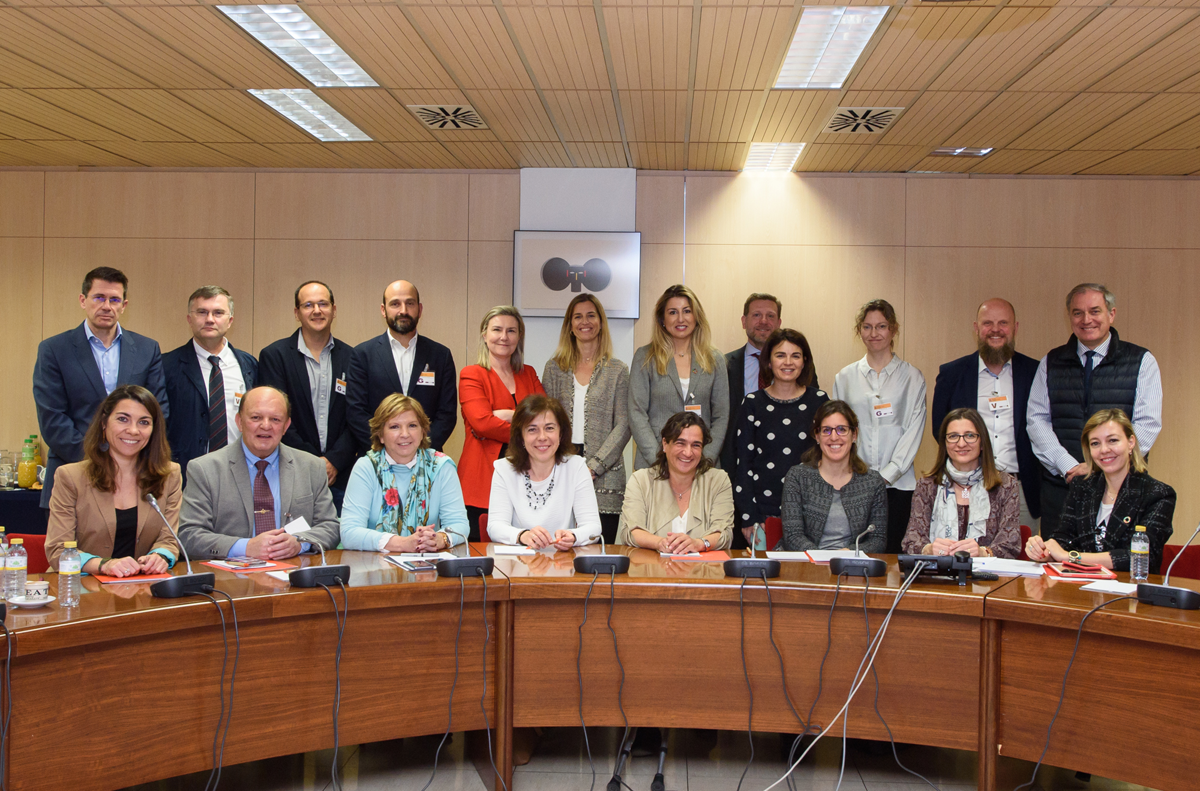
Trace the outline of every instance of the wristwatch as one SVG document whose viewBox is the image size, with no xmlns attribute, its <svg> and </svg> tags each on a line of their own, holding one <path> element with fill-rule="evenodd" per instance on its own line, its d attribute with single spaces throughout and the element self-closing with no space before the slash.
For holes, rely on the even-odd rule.
<svg viewBox="0 0 1200 791">
<path fill-rule="evenodd" d="M 1081 563 L 1082 559 L 1081 552 L 1072 550 L 1068 552 L 1069 561 L 1075 563 Z"/>
<path fill-rule="evenodd" d="M 709 551 L 711 549 L 711 545 L 710 541 L 705 538 L 706 539 L 702 539 L 705 551 Z"/>
</svg>

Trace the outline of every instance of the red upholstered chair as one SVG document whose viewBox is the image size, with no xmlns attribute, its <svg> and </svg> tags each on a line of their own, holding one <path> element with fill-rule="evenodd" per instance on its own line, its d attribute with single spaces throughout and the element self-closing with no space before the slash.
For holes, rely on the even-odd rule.
<svg viewBox="0 0 1200 791">
<path fill-rule="evenodd" d="M 1200 579 L 1200 547 L 1190 546 L 1184 549 L 1183 556 L 1176 562 L 1172 574 L 1172 578 L 1177 576 L 1192 579 Z M 1166 544 L 1163 549 L 1163 558 L 1160 573 L 1165 574 L 1169 565 L 1180 552 L 1180 545 Z"/>
<path fill-rule="evenodd" d="M 1028 561 L 1029 559 L 1025 550 L 1027 543 L 1032 534 L 1031 527 L 1024 525 L 1020 525 L 1019 528 L 1021 540 L 1019 559 Z"/>
<path fill-rule="evenodd" d="M 28 555 L 27 564 L 27 573 L 45 573 L 48 569 L 48 563 L 45 551 L 45 535 L 37 534 L 12 534 L 8 536 L 10 541 L 16 538 L 23 539 L 23 545 Z"/>
<path fill-rule="evenodd" d="M 767 550 L 774 550 L 782 540 L 783 532 L 782 521 L 780 517 L 769 517 L 765 520 L 764 529 Z"/>
<path fill-rule="evenodd" d="M 488 514 L 486 513 L 481 514 L 479 520 L 479 524 L 480 542 L 485 543 L 490 543 L 490 537 L 487 531 L 488 519 Z"/>
</svg>

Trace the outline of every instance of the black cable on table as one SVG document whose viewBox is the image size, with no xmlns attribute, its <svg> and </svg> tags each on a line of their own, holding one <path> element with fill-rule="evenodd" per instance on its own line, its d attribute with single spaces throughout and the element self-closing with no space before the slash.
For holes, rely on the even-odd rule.
<svg viewBox="0 0 1200 791">
<path fill-rule="evenodd" d="M 223 757 L 233 710 L 233 692 L 238 660 L 240 656 L 240 637 L 236 614 L 236 606 L 233 599 L 228 593 L 207 586 L 207 592 L 198 592 L 194 594 L 208 599 L 216 608 L 221 620 L 224 651 L 219 687 L 221 706 L 213 744 L 213 765 L 204 791 L 214 791 L 218 788 L 223 768 Z M 235 653 L 229 685 L 229 705 L 225 706 L 225 672 L 228 662 L 227 624 L 223 611 L 214 595 L 209 594 L 215 594 L 224 597 L 230 604 L 235 633 Z M 219 752 L 217 741 L 218 734 L 220 738 Z"/>
<path fill-rule="evenodd" d="M 1084 626 L 1089 617 L 1101 609 L 1122 600 L 1136 600 L 1136 596 L 1125 595 L 1104 602 L 1094 607 L 1085 614 L 1081 620 L 1078 628 L 1074 648 L 1063 676 L 1059 700 L 1053 716 L 1048 727 L 1045 745 L 1029 781 L 1018 786 L 1013 791 L 1017 791 L 1031 787 L 1035 783 L 1037 772 L 1043 762 L 1051 741 L 1051 733 L 1065 699 L 1065 694 L 1068 677 L 1079 648 Z"/>
<path fill-rule="evenodd" d="M 485 703 L 487 692 L 487 675 L 486 671 L 487 653 L 487 648 L 490 642 L 490 627 L 487 621 L 487 577 L 480 568 L 479 575 L 483 584 L 483 622 L 485 629 L 485 641 L 483 649 L 483 690 L 480 700 L 480 706 L 485 722 L 485 732 L 490 762 L 496 777 L 500 779 L 504 791 L 508 791 L 507 784 L 497 769 L 494 759 L 490 734 L 490 723 L 488 719 Z"/>
<path fill-rule="evenodd" d="M 620 680 L 618 690 L 618 705 L 624 724 L 623 736 L 618 748 L 618 761 L 620 751 L 623 747 L 630 731 L 629 722 L 623 707 L 623 688 L 625 681 L 625 671 L 619 655 L 616 633 L 612 626 L 612 619 L 615 602 L 615 567 L 610 569 L 610 605 L 607 622 L 607 626 L 611 636 L 615 656 L 620 672 Z M 621 784 L 629 789 L 622 779 Z"/>
<path fill-rule="evenodd" d="M 436 776 L 438 762 L 441 750 L 450 735 L 452 724 L 453 699 L 459 673 L 459 645 L 462 628 L 465 597 L 465 586 L 464 577 L 460 576 L 460 607 L 457 630 L 454 645 L 454 654 L 455 660 L 454 671 L 448 704 L 448 722 L 446 731 L 436 750 L 433 768 L 431 776 L 421 791 L 426 791 L 432 784 Z"/>
<path fill-rule="evenodd" d="M 0 791 L 7 791 L 6 758 L 8 754 L 8 738 L 12 709 L 11 672 L 12 646 L 16 639 L 16 633 L 10 631 L 0 619 L 0 628 L 3 632 L 6 640 L 6 658 L 4 676 L 5 711 L 2 726 L 0 726 Z"/>
<path fill-rule="evenodd" d="M 337 628 L 337 642 L 335 654 L 335 693 L 332 718 L 334 747 L 333 761 L 331 771 L 331 778 L 332 786 L 335 791 L 341 791 L 341 782 L 339 776 L 339 743 L 338 720 L 340 705 L 340 661 L 342 649 L 342 643 L 346 620 L 348 613 L 348 593 L 345 585 L 340 578 L 336 579 L 343 592 L 343 603 L 340 615 L 337 602 L 330 588 L 323 583 L 317 582 L 318 586 L 325 590 L 330 599 L 333 606 Z"/>
<path fill-rule="evenodd" d="M 823 670 L 832 646 L 832 624 L 837 602 L 840 595 L 840 589 L 845 573 L 840 573 L 836 580 L 834 597 L 830 609 L 827 621 L 827 644 L 819 668 L 817 693 L 808 713 L 807 721 L 810 725 L 802 732 L 796 736 L 789 751 L 788 761 L 789 767 L 794 761 L 795 753 L 803 737 L 809 732 L 820 733 L 820 729 L 811 726 L 813 716 L 820 699 L 823 689 Z M 795 789 L 794 780 L 789 772 L 788 779 L 788 788 Z"/>
<path fill-rule="evenodd" d="M 750 751 L 750 756 L 737 785 L 737 791 L 740 791 L 744 779 L 754 759 L 755 753 L 752 732 L 752 722 L 754 697 L 751 683 L 749 678 L 744 639 L 745 629 L 744 590 L 749 577 L 743 577 L 739 589 L 740 633 L 739 644 L 744 677 L 749 697 L 749 704 L 747 732 Z"/>
<path fill-rule="evenodd" d="M 590 788 L 594 791 L 596 779 L 596 772 L 589 742 L 583 711 L 583 683 L 581 667 L 581 661 L 583 646 L 583 630 L 588 618 L 588 605 L 593 587 L 598 577 L 599 571 L 597 570 L 588 586 L 583 607 L 583 618 L 578 630 L 577 675 L 579 693 L 578 698 L 578 710 L 586 752 L 592 776 Z"/>
</svg>

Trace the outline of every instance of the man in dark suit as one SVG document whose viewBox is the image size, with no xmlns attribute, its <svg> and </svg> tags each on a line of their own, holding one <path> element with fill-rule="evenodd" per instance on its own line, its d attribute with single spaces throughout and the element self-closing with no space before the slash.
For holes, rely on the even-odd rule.
<svg viewBox="0 0 1200 791">
<path fill-rule="evenodd" d="M 1021 524 L 1029 526 L 1037 535 L 1040 510 L 1040 484 L 1042 468 L 1034 454 L 1027 429 L 1026 413 L 1030 392 L 1038 366 L 1038 361 L 1015 351 L 1015 339 L 1018 326 L 1013 305 L 997 297 L 979 305 L 974 328 L 977 338 L 977 352 L 942 365 L 936 379 L 930 414 L 930 426 L 936 439 L 946 413 L 957 408 L 973 408 L 979 411 L 989 429 L 989 436 L 998 469 L 1017 475 L 1021 484 Z"/>
<path fill-rule="evenodd" d="M 423 336 L 418 336 L 417 328 L 423 309 L 417 288 L 411 283 L 402 280 L 391 283 L 384 292 L 380 311 L 388 328 L 384 333 L 355 347 L 348 384 L 347 401 L 349 424 L 361 453 L 370 445 L 369 421 L 381 401 L 390 394 L 402 393 L 416 399 L 421 405 L 430 421 L 429 439 L 434 450 L 441 450 L 456 425 L 458 412 L 456 370 L 450 349 Z"/>
<path fill-rule="evenodd" d="M 333 337 L 332 330 L 337 310 L 331 288 L 319 281 L 307 281 L 295 291 L 295 316 L 301 327 L 293 334 L 262 349 L 259 356 L 258 384 L 284 391 L 292 405 L 291 423 L 283 438 L 283 444 L 322 458 L 335 504 L 339 507 L 356 455 L 355 441 L 347 425 L 347 386 L 353 347 Z"/>
<path fill-rule="evenodd" d="M 100 266 L 87 273 L 82 284 L 80 303 L 86 318 L 81 326 L 43 340 L 39 345 L 33 376 L 33 391 L 40 432 L 49 448 L 44 486 L 40 501 L 41 508 L 48 508 L 56 469 L 63 464 L 81 461 L 83 457 L 83 438 L 101 401 L 119 385 L 136 384 L 145 387 L 155 395 L 164 413 L 168 415 L 168 395 L 164 385 L 163 363 L 158 342 L 122 328 L 118 320 L 127 305 L 127 276 L 118 269 Z"/>
<path fill-rule="evenodd" d="M 233 348 L 225 337 L 233 324 L 234 302 L 225 288 L 210 285 L 199 288 L 189 297 L 187 319 L 193 339 L 163 357 L 163 368 L 168 396 L 174 406 L 167 421 L 168 435 L 174 460 L 182 467 L 185 485 L 188 461 L 238 441 L 240 432 L 234 418 L 243 395 L 257 385 L 258 363 L 252 355 Z"/>
</svg>

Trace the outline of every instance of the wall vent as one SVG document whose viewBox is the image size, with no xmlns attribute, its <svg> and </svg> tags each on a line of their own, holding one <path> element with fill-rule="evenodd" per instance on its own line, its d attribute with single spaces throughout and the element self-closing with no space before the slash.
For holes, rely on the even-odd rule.
<svg viewBox="0 0 1200 791">
<path fill-rule="evenodd" d="M 426 127 L 436 130 L 476 130 L 488 128 L 482 118 L 470 105 L 409 105 L 408 107 Z"/>
<path fill-rule="evenodd" d="M 824 129 L 824 133 L 840 133 L 871 134 L 883 132 L 899 115 L 904 108 L 898 107 L 869 108 L 864 107 L 839 107 Z"/>
</svg>

